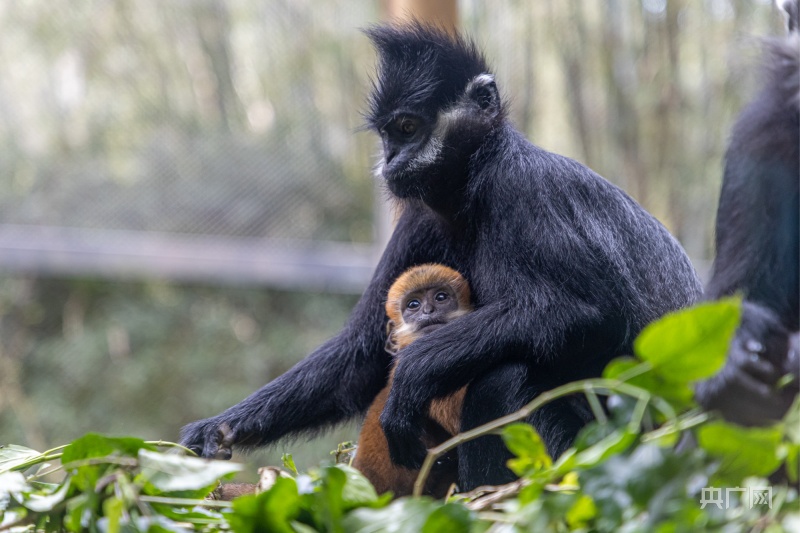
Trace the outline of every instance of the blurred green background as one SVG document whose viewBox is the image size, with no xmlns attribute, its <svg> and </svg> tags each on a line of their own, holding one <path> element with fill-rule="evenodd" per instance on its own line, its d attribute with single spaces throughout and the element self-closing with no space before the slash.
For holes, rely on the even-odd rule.
<svg viewBox="0 0 800 533">
<path fill-rule="evenodd" d="M 360 29 L 383 18 L 381 2 L 362 0 L 208 0 L 160 2 L 155 0 L 26 0 L 0 3 L 0 298 L 0 441 L 47 449 L 90 431 L 174 440 L 182 424 L 218 413 L 281 373 L 340 328 L 367 276 L 346 250 L 374 261 L 386 236 L 387 213 L 379 183 L 370 175 L 376 141 L 360 128 L 374 55 Z M 782 32 L 782 20 L 769 0 L 615 0 L 578 2 L 462 1 L 458 5 L 462 28 L 482 46 L 511 105 L 513 122 L 540 146 L 578 159 L 628 191 L 679 238 L 702 273 L 713 256 L 712 229 L 724 147 L 733 118 L 757 83 L 758 36 Z M 137 266 L 126 269 L 126 245 L 165 237 L 167 242 L 196 243 L 212 257 L 229 242 L 257 254 L 279 242 L 291 249 L 338 245 L 339 270 L 357 272 L 321 281 L 297 266 L 278 279 L 248 266 L 251 256 L 221 257 L 220 266 L 188 274 L 154 252 L 137 252 Z M 255 464 L 278 464 L 281 451 L 293 451 L 299 468 L 314 465 L 342 440 L 356 439 L 356 423 L 310 441 L 284 442 L 250 457 Z"/>
</svg>

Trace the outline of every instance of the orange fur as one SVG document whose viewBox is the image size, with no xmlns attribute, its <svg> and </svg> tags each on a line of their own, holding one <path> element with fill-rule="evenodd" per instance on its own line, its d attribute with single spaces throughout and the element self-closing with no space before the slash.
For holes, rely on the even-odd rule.
<svg viewBox="0 0 800 533">
<path fill-rule="evenodd" d="M 389 290 L 385 307 L 390 325 L 395 325 L 389 333 L 390 342 L 394 345 L 396 350 L 402 349 L 418 338 L 420 334 L 404 323 L 402 315 L 402 301 L 405 295 L 411 292 L 444 285 L 452 287 L 457 296 L 459 313 L 451 318 L 456 318 L 471 311 L 472 307 L 470 302 L 471 294 L 469 285 L 462 275 L 453 269 L 440 264 L 428 263 L 408 269 L 396 279 Z"/>
<path fill-rule="evenodd" d="M 389 321 L 387 335 L 387 350 L 395 354 L 418 338 L 421 334 L 405 323 L 402 316 L 402 300 L 410 292 L 446 285 L 452 287 L 458 298 L 458 310 L 448 317 L 448 321 L 471 311 L 469 284 L 457 271 L 440 264 L 425 264 L 409 269 L 396 279 L 388 292 L 386 310 Z M 367 412 L 359 438 L 357 451 L 353 466 L 359 470 L 372 482 L 379 494 L 391 490 L 396 497 L 411 494 L 418 472 L 395 465 L 390 459 L 388 445 L 379 420 L 392 385 L 394 369 L 392 369 L 388 382 L 375 399 Z M 462 388 L 450 396 L 434 400 L 431 405 L 428 418 L 424 422 L 423 442 L 428 449 L 459 433 L 462 406 L 466 388 Z M 457 472 L 455 463 L 451 462 L 435 470 L 429 478 L 424 491 L 436 497 L 444 497 L 451 484 L 456 481 Z"/>
</svg>

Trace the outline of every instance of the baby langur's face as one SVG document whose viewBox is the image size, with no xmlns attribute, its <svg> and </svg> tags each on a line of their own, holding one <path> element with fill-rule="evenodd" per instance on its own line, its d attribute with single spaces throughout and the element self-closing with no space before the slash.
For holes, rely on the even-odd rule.
<svg viewBox="0 0 800 533">
<path fill-rule="evenodd" d="M 410 293 L 403 299 L 402 314 L 404 323 L 412 328 L 414 332 L 426 333 L 443 325 L 455 318 L 455 313 L 458 309 L 458 302 L 456 294 L 450 286 L 443 285 L 418 290 Z"/>
</svg>

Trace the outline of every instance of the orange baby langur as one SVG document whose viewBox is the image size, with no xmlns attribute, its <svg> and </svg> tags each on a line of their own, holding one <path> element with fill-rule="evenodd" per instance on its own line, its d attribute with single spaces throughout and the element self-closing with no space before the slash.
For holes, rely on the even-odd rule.
<svg viewBox="0 0 800 533">
<path fill-rule="evenodd" d="M 440 264 L 425 264 L 408 269 L 392 285 L 387 295 L 386 312 L 388 317 L 386 351 L 402 359 L 402 350 L 417 339 L 472 311 L 469 284 L 457 271 Z M 369 479 L 379 493 L 392 491 L 396 497 L 411 494 L 418 472 L 395 465 L 390 458 L 388 444 L 379 420 L 393 382 L 394 366 L 387 385 L 377 396 L 368 410 L 359 438 L 359 445 L 353 465 Z M 451 395 L 433 401 L 424 424 L 423 442 L 428 449 L 459 433 L 462 405 L 465 392 L 463 388 Z M 437 465 L 426 483 L 425 492 L 436 497 L 443 497 L 457 478 L 457 465 L 454 457 L 446 457 Z"/>
</svg>

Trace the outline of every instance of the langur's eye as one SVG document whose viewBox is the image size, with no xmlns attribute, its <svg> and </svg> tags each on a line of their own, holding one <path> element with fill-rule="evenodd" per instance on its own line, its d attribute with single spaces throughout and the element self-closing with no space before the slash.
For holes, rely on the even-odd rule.
<svg viewBox="0 0 800 533">
<path fill-rule="evenodd" d="M 449 295 L 447 293 L 443 292 L 438 292 L 435 296 L 435 300 L 438 302 L 442 302 L 448 299 Z"/>
<path fill-rule="evenodd" d="M 403 135 L 410 136 L 417 132 L 418 126 L 417 121 L 407 117 L 405 117 L 398 120 L 398 129 Z"/>
<path fill-rule="evenodd" d="M 414 299 L 415 300 L 410 300 L 407 304 L 407 308 L 412 310 L 417 309 L 419 308 L 421 304 L 418 300 Z"/>
</svg>

